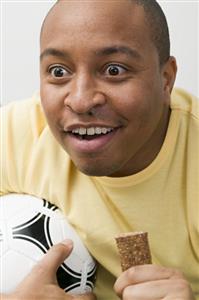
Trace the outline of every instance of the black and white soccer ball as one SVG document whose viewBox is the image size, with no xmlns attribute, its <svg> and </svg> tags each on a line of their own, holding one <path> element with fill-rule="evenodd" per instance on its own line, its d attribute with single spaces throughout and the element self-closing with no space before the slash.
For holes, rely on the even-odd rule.
<svg viewBox="0 0 199 300">
<path fill-rule="evenodd" d="M 57 272 L 57 278 L 59 286 L 67 292 L 74 294 L 80 294 L 92 291 L 94 285 L 96 269 L 96 265 L 93 259 L 75 231 L 58 208 L 45 200 L 33 196 L 22 194 L 9 194 L 0 197 L 0 256 L 2 276 L 1 281 L 1 293 L 9 293 L 15 290 L 17 286 L 30 271 L 37 261 L 41 259 L 51 246 L 67 238 L 73 240 L 74 246 L 70 255 L 59 268 Z"/>
</svg>

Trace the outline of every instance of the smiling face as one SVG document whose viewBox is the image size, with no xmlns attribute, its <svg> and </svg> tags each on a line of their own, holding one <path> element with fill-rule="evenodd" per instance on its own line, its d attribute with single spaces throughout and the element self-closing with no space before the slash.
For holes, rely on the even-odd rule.
<svg viewBox="0 0 199 300">
<path fill-rule="evenodd" d="M 150 33 L 145 18 L 143 8 L 126 1 L 85 1 L 61 1 L 55 6 L 46 19 L 41 38 L 41 100 L 50 127 L 57 140 L 69 154 L 75 165 L 86 174 L 96 176 L 125 176 L 133 174 L 141 170 L 150 164 L 161 148 L 168 125 L 170 92 L 175 78 L 175 61 L 172 57 L 164 66 L 160 68 L 158 53 L 150 37 Z"/>
</svg>

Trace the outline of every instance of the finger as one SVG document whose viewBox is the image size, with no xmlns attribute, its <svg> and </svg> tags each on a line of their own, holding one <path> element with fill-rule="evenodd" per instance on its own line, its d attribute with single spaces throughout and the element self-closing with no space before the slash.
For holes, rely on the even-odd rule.
<svg viewBox="0 0 199 300">
<path fill-rule="evenodd" d="M 125 288 L 130 285 L 152 281 L 167 279 L 171 278 L 182 278 L 183 276 L 181 272 L 177 270 L 155 265 L 139 265 L 141 266 L 136 266 L 129 269 L 122 273 L 116 281 L 114 287 L 115 292 L 120 296 L 122 295 L 124 288 Z"/>
<path fill-rule="evenodd" d="M 76 296 L 75 295 L 75 300 L 97 300 L 96 296 L 92 293 L 85 293 L 87 294 Z"/>
<path fill-rule="evenodd" d="M 151 300 L 172 299 L 178 300 L 183 299 L 193 299 L 192 296 L 191 290 L 188 284 L 188 282 L 182 279 L 166 279 L 164 280 L 151 281 L 147 282 L 133 285 L 134 286 L 129 286 L 125 288 L 122 295 L 122 299 L 127 300 L 134 300 L 132 299 L 141 300 Z"/>
<path fill-rule="evenodd" d="M 41 259 L 33 269 L 33 272 L 37 278 L 43 282 L 53 283 L 56 279 L 56 273 L 58 268 L 63 262 L 70 254 L 72 250 L 73 246 L 73 244 L 71 240 L 66 240 L 61 243 L 54 245 L 45 255 L 42 260 Z"/>
<path fill-rule="evenodd" d="M 131 300 L 131 299 L 142 300 L 158 300 L 163 299 L 166 295 L 169 287 L 168 286 L 167 281 L 169 280 L 161 280 L 159 281 L 152 281 L 128 286 L 124 289 L 122 295 L 122 299 L 126 299 Z"/>
</svg>

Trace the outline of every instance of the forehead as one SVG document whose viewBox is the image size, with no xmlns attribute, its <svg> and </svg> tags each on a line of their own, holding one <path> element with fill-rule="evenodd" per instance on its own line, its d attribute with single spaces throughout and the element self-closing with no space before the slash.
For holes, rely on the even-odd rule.
<svg viewBox="0 0 199 300">
<path fill-rule="evenodd" d="M 68 47 L 76 45 L 86 46 L 90 44 L 97 49 L 98 47 L 102 47 L 108 43 L 119 44 L 123 42 L 132 42 L 140 48 L 144 47 L 146 43 L 151 44 L 149 32 L 143 8 L 140 6 L 132 4 L 132 2 L 127 0 L 109 0 L 111 1 L 97 0 L 64 0 L 55 5 L 47 17 L 45 21 L 41 37 L 41 50 L 47 47 L 59 47 L 61 42 L 64 48 L 64 44 Z"/>
</svg>

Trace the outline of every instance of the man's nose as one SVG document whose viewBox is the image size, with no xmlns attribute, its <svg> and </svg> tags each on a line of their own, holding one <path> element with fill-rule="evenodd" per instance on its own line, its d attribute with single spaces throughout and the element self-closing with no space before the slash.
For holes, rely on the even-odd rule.
<svg viewBox="0 0 199 300">
<path fill-rule="evenodd" d="M 64 101 L 64 105 L 69 108 L 69 109 L 75 113 L 80 114 L 87 114 L 92 111 L 93 107 L 101 106 L 105 104 L 106 100 L 105 94 L 101 91 L 97 85 L 97 84 L 94 79 L 91 78 L 91 76 L 84 75 L 76 78 L 72 79 L 68 86 L 68 89 L 67 94 Z"/>
</svg>

